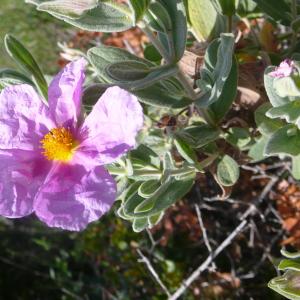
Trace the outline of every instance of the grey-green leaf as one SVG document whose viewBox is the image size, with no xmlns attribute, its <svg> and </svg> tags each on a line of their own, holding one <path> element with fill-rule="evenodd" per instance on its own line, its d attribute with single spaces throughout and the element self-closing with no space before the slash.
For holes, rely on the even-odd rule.
<svg viewBox="0 0 300 300">
<path fill-rule="evenodd" d="M 135 207 L 141 203 L 142 198 L 135 196 L 135 199 L 131 201 L 129 209 L 128 208 L 129 204 L 125 210 L 128 215 L 140 218 L 143 217 L 149 217 L 157 214 L 163 211 L 169 207 L 173 204 L 179 199 L 183 197 L 191 188 L 194 182 L 194 178 L 190 178 L 185 180 L 177 180 L 173 178 L 169 180 L 162 184 L 160 188 L 158 189 L 154 195 L 146 200 L 149 204 L 149 202 L 153 205 L 152 209 L 148 210 L 149 211 L 135 213 L 131 208 L 133 203 L 136 204 Z"/>
<path fill-rule="evenodd" d="M 99 2 L 95 8 L 88 10 L 82 15 L 78 18 L 75 19 L 60 15 L 56 13 L 51 13 L 54 17 L 61 19 L 70 24 L 81 29 L 90 31 L 107 32 L 119 32 L 127 30 L 134 26 L 134 22 L 129 8 L 122 4 L 119 4 L 114 1 L 107 1 L 103 2 Z"/>
<path fill-rule="evenodd" d="M 220 130 L 211 126 L 206 124 L 201 125 L 188 127 L 177 132 L 176 131 L 176 135 L 180 137 L 182 139 L 193 148 L 200 148 L 214 141 L 218 138 L 220 134 Z"/>
<path fill-rule="evenodd" d="M 292 173 L 293 177 L 297 180 L 300 180 L 300 155 L 296 156 L 293 156 L 292 159 Z"/>
<path fill-rule="evenodd" d="M 0 81 L 4 86 L 11 85 L 21 84 L 23 83 L 28 84 L 34 86 L 34 84 L 32 80 L 22 73 L 18 71 L 12 69 L 4 68 L 5 69 L 0 69 Z"/>
<path fill-rule="evenodd" d="M 48 1 L 44 2 L 37 7 L 38 10 L 56 14 L 73 19 L 74 18 L 75 19 L 79 18 L 85 13 L 90 10 L 98 6 L 98 0 L 75 0 L 77 1 L 71 0 L 55 0 L 53 1 Z"/>
<path fill-rule="evenodd" d="M 151 1 L 149 0 L 129 0 L 128 2 L 131 8 L 133 13 L 134 19 L 135 24 L 140 20 L 142 19 Z"/>
<path fill-rule="evenodd" d="M 248 155 L 252 160 L 251 162 L 257 162 L 263 160 L 265 157 L 264 152 L 268 139 L 266 136 L 261 136 L 249 150 Z"/>
<path fill-rule="evenodd" d="M 186 107 L 192 102 L 190 99 L 186 98 L 184 92 L 180 91 L 170 79 L 166 79 L 156 83 L 149 87 L 133 92 L 142 102 L 152 105 L 161 107 L 176 108 Z M 112 62 L 117 63 L 121 63 L 125 61 L 135 61 L 142 64 L 150 68 L 156 65 L 144 59 L 138 57 L 126 51 L 126 50 L 113 47 L 99 46 L 100 47 L 91 48 L 88 52 L 88 57 L 90 61 L 95 68 L 102 81 L 113 84 L 120 85 L 119 81 L 112 78 L 107 74 L 106 69 Z"/>
<path fill-rule="evenodd" d="M 273 86 L 276 92 L 279 97 L 284 98 L 299 97 L 300 95 L 300 90 L 298 86 L 297 85 L 296 80 L 292 77 L 285 77 L 281 78 L 275 78 L 273 82 Z"/>
<path fill-rule="evenodd" d="M 192 31 L 198 40 L 203 42 L 217 37 L 219 36 L 221 32 L 225 32 L 226 26 L 226 19 L 221 15 L 217 12 L 211 0 L 187 0 L 186 3 L 187 8 L 190 22 L 192 27 Z"/>
<path fill-rule="evenodd" d="M 269 99 L 273 107 L 281 106 L 286 104 L 290 101 L 288 97 L 280 97 L 277 93 L 274 87 L 274 82 L 275 78 L 269 75 L 268 74 L 276 69 L 276 67 L 272 66 L 270 66 L 265 70 L 264 75 L 264 85 Z"/>
<path fill-rule="evenodd" d="M 286 125 L 278 130 L 273 134 L 271 135 L 270 139 L 269 139 L 265 149 L 265 155 L 271 156 L 270 155 L 286 154 L 287 155 L 296 156 L 300 154 L 300 132 L 296 126 L 294 125 Z"/>
<path fill-rule="evenodd" d="M 288 123 L 292 123 L 296 125 L 300 128 L 300 100 L 294 100 L 296 101 L 289 102 L 289 103 L 282 106 L 270 108 L 266 113 L 266 116 L 273 119 L 278 118 L 286 120 Z"/>
<path fill-rule="evenodd" d="M 174 144 L 176 148 L 179 153 L 188 163 L 193 164 L 197 163 L 197 156 L 194 150 L 190 147 L 188 143 L 184 142 L 180 137 L 175 137 L 174 142 Z"/>
<path fill-rule="evenodd" d="M 228 77 L 225 83 L 221 93 L 217 101 L 209 106 L 209 110 L 213 113 L 216 122 L 220 122 L 224 117 L 227 113 L 231 107 L 232 104 L 235 99 L 237 94 L 238 76 L 238 64 L 236 59 L 234 56 L 232 67 Z"/>
<path fill-rule="evenodd" d="M 217 177 L 220 184 L 224 186 L 230 186 L 234 185 L 237 181 L 239 177 L 240 172 L 239 167 L 236 161 L 229 156 L 228 155 L 224 155 L 219 162 L 217 168 Z"/>
<path fill-rule="evenodd" d="M 267 116 L 266 115 L 267 111 L 272 107 L 270 103 L 263 103 L 255 112 L 255 121 L 258 128 L 258 129 L 262 134 L 267 136 L 272 134 L 283 126 L 284 126 L 284 123 L 280 120 L 276 120 L 272 119 Z"/>
<path fill-rule="evenodd" d="M 132 227 L 134 232 L 137 232 L 138 233 L 144 230 L 145 229 L 149 226 L 148 218 L 146 217 L 144 218 L 134 218 Z"/>
<path fill-rule="evenodd" d="M 234 36 L 231 34 L 221 34 L 220 40 L 215 40 L 208 48 L 206 52 L 205 59 L 205 64 L 204 69 L 211 71 L 213 79 L 213 85 L 210 91 L 207 92 L 199 98 L 197 100 L 197 105 L 201 107 L 206 107 L 218 101 L 221 95 L 227 79 L 229 76 L 232 67 L 234 44 Z"/>
<path fill-rule="evenodd" d="M 268 287 L 272 289 L 278 293 L 282 295 L 288 299 L 295 300 L 300 300 L 300 293 L 299 284 L 298 284 L 300 276 L 300 271 L 288 270 L 281 276 L 274 278 L 268 283 Z"/>
<path fill-rule="evenodd" d="M 160 186 L 160 185 L 159 181 L 155 180 L 152 180 L 145 182 L 141 184 L 138 190 L 138 194 L 144 198 L 148 198 L 152 196 Z"/>
<path fill-rule="evenodd" d="M 34 82 L 41 94 L 46 100 L 48 96 L 48 86 L 43 74 L 39 66 L 29 51 L 25 48 L 23 44 L 11 35 L 6 35 L 4 40 L 5 44 L 6 50 L 12 59 L 17 63 L 30 75 L 31 75 Z"/>
<path fill-rule="evenodd" d="M 173 31 L 171 32 L 173 40 L 174 49 L 175 55 L 175 60 L 178 61 L 181 59 L 184 53 L 186 47 L 187 31 L 187 19 L 185 7 L 183 1 L 184 0 L 160 0 L 165 6 L 170 15 L 172 22 Z"/>
</svg>

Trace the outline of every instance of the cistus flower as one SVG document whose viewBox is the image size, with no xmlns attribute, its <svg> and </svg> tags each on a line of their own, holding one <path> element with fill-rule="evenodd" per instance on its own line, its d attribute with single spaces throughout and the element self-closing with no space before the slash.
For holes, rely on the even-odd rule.
<svg viewBox="0 0 300 300">
<path fill-rule="evenodd" d="M 30 85 L 18 85 L 5 88 L 0 95 L 0 215 L 10 218 L 19 218 L 30 214 L 34 212 L 38 218 L 49 226 L 78 231 L 83 229 L 91 222 L 97 220 L 111 208 L 116 196 L 116 185 L 114 180 L 102 165 L 110 163 L 135 146 L 135 137 L 143 125 L 143 115 L 142 108 L 135 96 L 117 87 L 108 88 L 95 105 L 85 120 L 81 106 L 82 87 L 84 80 L 84 69 L 87 63 L 83 58 L 67 65 L 54 79 L 49 87 L 49 105 L 44 104 L 42 100 Z"/>
<path fill-rule="evenodd" d="M 272 76 L 270 77 L 278 78 L 289 77 L 293 72 L 295 67 L 293 61 L 289 59 L 287 59 L 280 63 L 279 67 L 276 67 L 274 71 L 270 72 L 268 75 Z"/>
</svg>

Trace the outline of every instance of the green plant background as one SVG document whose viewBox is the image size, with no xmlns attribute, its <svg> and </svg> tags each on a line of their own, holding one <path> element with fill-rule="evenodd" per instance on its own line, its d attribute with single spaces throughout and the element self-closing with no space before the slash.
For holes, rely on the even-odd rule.
<svg viewBox="0 0 300 300">
<path fill-rule="evenodd" d="M 18 220 L 7 220 L 0 217 L 0 300 L 49 300 L 93 300 L 119 299 L 126 300 L 153 300 L 166 299 L 166 295 L 153 279 L 144 264 L 139 261 L 137 249 L 142 249 L 152 261 L 161 279 L 173 293 L 181 283 L 207 256 L 205 245 L 197 240 L 189 240 L 190 229 L 182 231 L 175 228 L 166 246 L 157 245 L 149 255 L 152 244 L 146 231 L 140 234 L 133 233 L 130 224 L 117 218 L 113 209 L 110 214 L 106 216 L 82 233 L 71 233 L 48 229 L 33 216 Z M 54 74 L 59 68 L 57 61 L 59 57 L 58 40 L 62 40 L 74 29 L 46 14 L 38 12 L 31 5 L 25 5 L 22 0 L 0 0 L 0 68 L 15 66 L 4 52 L 3 39 L 5 34 L 11 33 L 23 42 L 36 58 L 46 74 Z M 268 289 L 265 283 L 276 273 L 270 264 L 262 266 L 258 278 L 242 286 L 256 299 L 281 299 Z M 225 295 L 217 299 L 244 299 L 245 293 L 229 288 Z M 216 299 L 208 293 L 200 298 L 196 296 L 193 289 L 189 289 L 182 299 L 190 300 L 199 299 Z M 225 255 L 218 259 L 217 263 L 224 272 L 230 272 L 228 260 Z M 259 254 L 252 250 L 243 254 L 248 259 L 258 260 Z M 157 240 L 163 237 L 167 230 L 160 230 L 154 235 Z M 185 205 L 193 208 L 194 196 L 190 195 Z M 218 220 L 221 216 L 211 213 L 211 220 Z M 209 282 L 215 280 L 206 274 L 204 280 Z M 233 221 L 224 226 L 235 227 Z M 195 288 L 201 282 L 197 282 Z"/>
</svg>

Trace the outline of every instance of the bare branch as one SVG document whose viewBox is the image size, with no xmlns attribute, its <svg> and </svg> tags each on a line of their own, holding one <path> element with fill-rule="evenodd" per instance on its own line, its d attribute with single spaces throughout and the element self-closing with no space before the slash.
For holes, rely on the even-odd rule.
<svg viewBox="0 0 300 300">
<path fill-rule="evenodd" d="M 160 286 L 169 298 L 171 296 L 170 292 L 161 280 L 159 276 L 153 267 L 151 263 L 147 257 L 142 253 L 140 249 L 137 249 L 137 252 L 141 258 L 139 261 L 140 262 L 144 263 L 147 267 L 150 273 L 151 273 L 155 280 Z"/>
<path fill-rule="evenodd" d="M 212 252 L 202 264 L 185 280 L 183 282 L 176 292 L 171 296 L 167 299 L 172 300 L 177 300 L 186 290 L 200 275 L 203 271 L 205 271 L 214 259 L 225 249 L 240 232 L 244 229 L 247 224 L 247 220 L 243 220 L 236 228 L 220 245 L 216 250 Z M 251 206 L 248 210 L 252 210 Z"/>
</svg>

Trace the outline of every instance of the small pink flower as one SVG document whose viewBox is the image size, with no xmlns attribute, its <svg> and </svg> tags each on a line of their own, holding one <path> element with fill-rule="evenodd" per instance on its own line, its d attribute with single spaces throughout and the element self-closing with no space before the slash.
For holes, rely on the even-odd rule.
<svg viewBox="0 0 300 300">
<path fill-rule="evenodd" d="M 91 112 L 84 120 L 81 105 L 82 87 L 84 80 L 84 69 L 87 63 L 83 58 L 67 65 L 53 80 L 49 88 L 49 106 L 45 105 L 32 87 L 28 85 L 18 85 L 5 88 L 0 95 L 0 215 L 10 218 L 18 218 L 34 213 L 49 226 L 78 231 L 83 229 L 91 222 L 97 220 L 111 208 L 116 196 L 116 183 L 102 165 L 110 163 L 135 146 L 135 137 L 143 125 L 143 114 L 141 105 L 137 101 L 136 97 L 118 87 L 109 88 L 98 101 Z"/>
<path fill-rule="evenodd" d="M 269 75 L 272 77 L 277 78 L 281 78 L 290 76 L 293 72 L 294 70 L 294 63 L 292 60 L 288 59 L 287 59 L 280 63 L 279 67 L 276 67 L 276 69 L 268 74 Z"/>
</svg>

